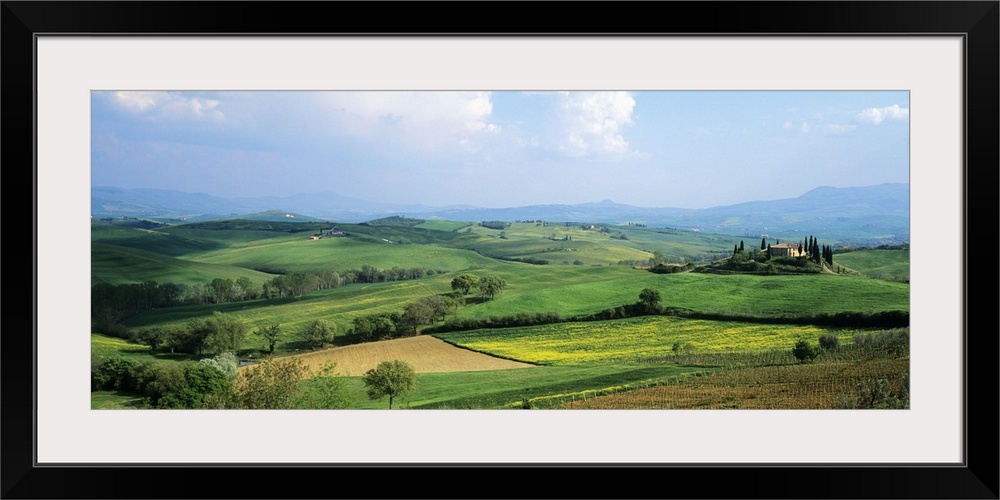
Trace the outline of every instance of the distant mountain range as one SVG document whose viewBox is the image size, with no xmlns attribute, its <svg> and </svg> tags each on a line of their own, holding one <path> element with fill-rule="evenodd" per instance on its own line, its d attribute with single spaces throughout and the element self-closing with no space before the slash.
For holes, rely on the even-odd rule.
<svg viewBox="0 0 1000 500">
<path fill-rule="evenodd" d="M 752 202 L 701 209 L 635 207 L 608 200 L 574 205 L 540 205 L 504 208 L 483 208 L 459 205 L 438 207 L 378 203 L 347 197 L 331 192 L 301 194 L 285 197 L 229 198 L 167 190 L 92 187 L 92 217 L 135 217 L 175 223 L 227 218 L 271 218 L 302 221 L 320 219 L 348 223 L 355 223 L 393 215 L 425 219 L 443 219 L 473 221 L 494 220 L 536 220 L 614 224 L 643 224 L 649 226 L 759 237 L 763 235 L 797 240 L 809 235 L 821 236 L 825 239 L 867 245 L 909 242 L 909 185 L 905 183 L 888 183 L 873 186 L 840 188 L 818 187 L 796 198 Z"/>
</svg>

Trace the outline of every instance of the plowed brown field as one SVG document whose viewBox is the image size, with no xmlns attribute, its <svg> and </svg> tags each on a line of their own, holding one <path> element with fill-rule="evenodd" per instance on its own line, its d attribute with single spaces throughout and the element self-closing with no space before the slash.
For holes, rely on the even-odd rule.
<svg viewBox="0 0 1000 500">
<path fill-rule="evenodd" d="M 301 359 L 315 375 L 326 362 L 333 361 L 337 363 L 335 373 L 347 376 L 361 376 L 366 371 L 376 367 L 379 362 L 398 359 L 409 363 L 416 372 L 449 372 L 499 370 L 531 367 L 535 365 L 498 358 L 456 347 L 431 336 L 418 336 L 406 338 L 364 343 L 293 355 L 296 358 Z"/>
</svg>

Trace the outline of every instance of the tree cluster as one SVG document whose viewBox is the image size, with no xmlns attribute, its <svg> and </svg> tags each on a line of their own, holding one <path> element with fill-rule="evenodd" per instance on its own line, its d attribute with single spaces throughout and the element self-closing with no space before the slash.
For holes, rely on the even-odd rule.
<svg viewBox="0 0 1000 500">
<path fill-rule="evenodd" d="M 159 363 L 151 361 L 141 362 L 119 357 L 93 359 L 91 371 L 91 390 L 111 390 L 142 395 L 142 406 L 153 408 L 201 408 L 207 395 L 224 392 L 236 373 L 236 364 L 235 357 L 230 354 L 207 359 L 202 362 L 181 364 L 167 363 Z"/>
<path fill-rule="evenodd" d="M 185 288 L 180 285 L 172 284 L 165 284 L 161 285 L 154 281 L 147 281 L 140 284 L 125 284 L 115 285 L 103 283 L 94 285 L 91 290 L 91 307 L 92 329 L 113 334 L 118 330 L 117 325 L 123 320 L 136 314 L 156 308 L 173 306 L 182 304 Z"/>
<path fill-rule="evenodd" d="M 499 230 L 503 230 L 509 227 L 512 223 L 501 221 L 482 221 L 478 224 L 482 227 Z"/>
<path fill-rule="evenodd" d="M 182 409 L 281 409 L 304 408 L 347 408 L 353 404 L 352 397 L 343 378 L 334 374 L 335 364 L 327 363 L 315 377 L 301 359 L 293 358 L 267 360 L 239 371 L 235 357 L 229 352 L 198 361 L 178 363 L 138 362 L 121 357 L 95 358 L 92 362 L 92 391 L 111 390 L 142 396 L 139 406 L 147 408 Z"/>
<path fill-rule="evenodd" d="M 560 313 L 554 312 L 536 313 L 521 312 L 511 315 L 497 316 L 493 315 L 486 318 L 453 318 L 440 325 L 426 329 L 425 331 L 440 332 L 460 331 L 487 328 L 500 328 L 534 326 L 538 325 L 558 323 L 562 321 Z"/>
<path fill-rule="evenodd" d="M 820 245 L 815 237 L 810 236 L 799 245 L 800 252 L 805 251 L 807 258 L 818 264 L 825 261 L 828 266 L 833 266 L 833 249 L 828 245 Z"/>
<path fill-rule="evenodd" d="M 299 272 L 290 273 L 275 277 L 264 283 L 262 296 L 266 298 L 285 297 L 297 297 L 316 290 L 330 289 L 357 283 L 378 283 L 418 279 L 447 271 L 424 268 L 408 268 L 394 267 L 390 269 L 381 269 L 368 265 L 363 265 L 361 269 L 355 269 L 339 272 L 326 270 L 315 274 Z"/>
<path fill-rule="evenodd" d="M 498 276 L 490 275 L 479 277 L 469 274 L 463 274 L 451 280 L 451 289 L 464 295 L 468 295 L 473 288 L 478 289 L 480 297 L 486 300 L 492 300 L 502 292 L 507 287 L 507 282 Z"/>
<path fill-rule="evenodd" d="M 356 283 L 374 283 L 418 279 L 447 271 L 422 268 L 404 268 L 380 269 L 373 266 L 365 265 L 360 269 L 341 272 L 327 271 L 316 273 L 293 272 L 276 276 L 259 286 L 246 277 L 234 279 L 216 278 L 204 285 L 191 285 L 170 283 L 160 284 L 154 281 L 148 281 L 138 284 L 95 284 L 91 290 L 91 308 L 92 330 L 128 339 L 128 329 L 121 324 L 125 320 L 139 313 L 158 308 L 197 304 L 217 304 L 264 298 L 295 297 L 317 290 L 329 289 Z"/>
<path fill-rule="evenodd" d="M 128 334 L 127 339 L 149 346 L 152 352 L 162 349 L 168 349 L 172 353 L 181 352 L 198 355 L 207 354 L 215 354 L 238 351 L 242 342 L 249 330 L 249 325 L 241 319 L 230 314 L 216 311 L 209 317 L 191 319 L 182 327 L 153 327 Z"/>
<path fill-rule="evenodd" d="M 398 326 L 402 324 L 402 314 L 394 312 L 392 313 L 380 313 L 354 317 L 351 334 L 358 340 L 364 342 L 391 338 L 393 334 L 397 332 Z"/>
</svg>

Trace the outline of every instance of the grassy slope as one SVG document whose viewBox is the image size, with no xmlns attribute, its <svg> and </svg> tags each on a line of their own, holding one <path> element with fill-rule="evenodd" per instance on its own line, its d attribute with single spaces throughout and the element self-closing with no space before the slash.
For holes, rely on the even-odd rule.
<svg viewBox="0 0 1000 500">
<path fill-rule="evenodd" d="M 639 292 L 646 286 L 660 291 L 665 305 L 694 309 L 700 311 L 758 315 L 771 314 L 801 315 L 853 311 L 909 310 L 909 287 L 905 284 L 841 275 L 772 276 L 716 275 L 685 273 L 662 275 L 620 267 L 552 266 L 534 266 L 527 264 L 499 263 L 489 269 L 475 270 L 474 275 L 495 274 L 507 280 L 508 288 L 494 301 L 476 303 L 473 299 L 458 311 L 459 316 L 484 318 L 493 315 L 558 311 L 564 317 L 597 312 L 603 309 L 637 301 Z M 311 293 L 303 297 L 253 301 L 216 305 L 189 306 L 150 311 L 131 318 L 126 324 L 132 328 L 162 324 L 179 326 L 191 318 L 206 316 L 215 310 L 232 313 L 250 322 L 277 322 L 282 324 L 292 341 L 292 333 L 314 319 L 326 319 L 336 324 L 341 334 L 347 331 L 354 317 L 379 312 L 402 312 L 404 305 L 425 296 L 450 292 L 450 282 L 457 272 L 410 281 L 375 284 L 359 284 Z M 250 337 L 244 347 L 257 347 L 260 341 Z"/>
<path fill-rule="evenodd" d="M 874 249 L 857 251 L 834 255 L 834 265 L 838 264 L 867 276 L 879 278 L 900 279 L 909 279 L 910 272 L 909 251 L 905 250 L 891 250 Z"/>
<path fill-rule="evenodd" d="M 570 400 L 601 391 L 609 391 L 626 387 L 643 387 L 712 371 L 711 369 L 670 365 L 649 366 L 593 365 L 581 367 L 540 367 L 518 370 L 418 374 L 415 390 L 397 401 L 394 405 L 403 408 L 437 409 L 516 408 L 523 399 L 530 399 L 538 405 L 555 400 Z M 387 400 L 369 401 L 363 395 L 363 388 L 359 378 L 352 378 L 349 382 L 358 398 L 360 408 L 387 408 Z"/>
<path fill-rule="evenodd" d="M 500 230 L 475 226 L 471 232 L 482 238 L 467 245 L 489 255 L 524 258 L 529 257 L 546 260 L 553 264 L 560 264 L 564 261 L 582 260 L 585 265 L 602 265 L 615 264 L 623 260 L 645 260 L 652 256 L 652 252 L 659 251 L 668 262 L 707 261 L 714 255 L 721 255 L 738 243 L 740 238 L 728 236 L 664 229 L 653 229 L 624 226 L 608 226 L 611 232 L 603 232 L 581 228 L 581 224 L 551 224 L 543 226 L 532 223 L 513 223 L 504 232 L 507 239 L 500 239 Z M 627 239 L 616 239 L 611 236 L 623 234 Z"/>
<path fill-rule="evenodd" d="M 785 276 L 709 275 L 688 273 L 658 275 L 617 265 L 534 265 L 496 261 L 456 247 L 502 250 L 505 256 L 544 255 L 527 253 L 559 243 L 543 239 L 563 227 L 525 225 L 508 232 L 508 240 L 499 240 L 498 231 L 475 227 L 473 233 L 449 232 L 446 226 L 418 228 L 356 226 L 352 237 L 309 241 L 304 235 L 258 231 L 193 229 L 180 226 L 150 230 L 122 228 L 93 232 L 95 242 L 125 244 L 204 262 L 252 267 L 277 266 L 291 270 L 348 269 L 364 265 L 444 268 L 455 272 L 414 281 L 350 286 L 317 292 L 299 298 L 174 308 L 149 312 L 130 319 L 129 326 L 182 325 L 187 319 L 208 315 L 214 310 L 228 311 L 250 322 L 276 321 L 283 324 L 287 341 L 294 341 L 294 332 L 307 322 L 321 317 L 333 321 L 343 335 L 354 316 L 376 312 L 400 312 L 406 303 L 427 295 L 450 292 L 450 279 L 464 271 L 479 275 L 494 274 L 506 279 L 509 287 L 494 301 L 482 303 L 472 300 L 457 313 L 467 317 L 557 311 L 564 316 L 592 313 L 608 307 L 635 302 L 642 287 L 660 290 L 664 304 L 704 311 L 744 314 L 809 314 L 846 311 L 909 310 L 909 287 L 905 284 L 838 275 Z M 649 373 L 669 376 L 668 365 L 650 366 L 607 365 L 606 356 L 598 355 L 577 366 L 552 366 L 515 371 L 534 373 L 536 378 L 495 385 L 496 372 L 421 375 L 422 386 L 409 400 L 411 406 L 436 405 L 454 408 L 476 406 L 471 400 L 488 395 L 492 402 L 503 404 L 520 401 L 526 390 L 537 394 L 582 391 L 647 380 Z M 671 257 L 672 247 L 683 247 L 683 255 L 690 256 L 732 249 L 733 239 L 705 234 L 619 227 L 629 240 L 611 240 L 608 234 L 565 228 L 574 245 L 593 250 L 588 257 L 607 264 L 623 255 L 648 255 L 656 249 Z M 698 337 L 693 331 L 659 326 L 660 335 L 649 355 L 662 352 L 671 334 L 673 341 L 714 345 L 721 342 L 720 325 L 713 325 L 715 337 Z M 641 334 L 643 319 L 611 325 L 603 335 L 626 335 L 630 327 Z M 608 352 L 614 346 L 601 337 L 583 335 L 589 345 Z M 522 330 L 532 333 L 531 342 L 541 342 L 545 336 L 541 330 L 513 329 L 496 331 L 506 336 Z M 380 243 L 383 236 L 433 245 Z M 264 342 L 250 334 L 243 347 L 260 348 Z M 640 339 L 636 345 L 620 347 L 619 352 L 642 352 Z M 602 245 L 622 245 L 608 250 L 596 250 Z M 353 380 L 355 391 L 363 391 L 357 378 Z M 134 348 L 133 356 L 150 356 Z M 559 249 L 558 256 L 576 253 Z M 385 407 L 376 402 L 367 407 Z"/>
<path fill-rule="evenodd" d="M 314 241 L 306 238 L 296 238 L 280 240 L 270 239 L 263 244 L 249 245 L 218 250 L 190 257 L 201 262 L 251 268 L 280 268 L 288 271 L 317 272 L 324 270 L 343 271 L 368 265 L 383 269 L 420 267 L 438 270 L 454 271 L 485 265 L 491 261 L 470 251 L 431 245 L 407 244 L 391 244 L 380 241 L 364 240 L 352 237 L 332 237 Z"/>
<path fill-rule="evenodd" d="M 234 280 L 245 276 L 255 283 L 260 284 L 273 277 L 268 274 L 248 269 L 230 266 L 203 263 L 166 256 L 162 254 L 131 248 L 95 243 L 91 247 L 91 266 L 92 284 L 100 283 L 121 284 L 154 281 L 161 284 L 172 283 L 193 285 L 210 283 L 214 278 L 226 278 Z"/>
<path fill-rule="evenodd" d="M 441 231 L 455 231 L 469 226 L 473 223 L 468 222 L 444 220 L 428 220 L 416 226 L 417 228 Z"/>
<path fill-rule="evenodd" d="M 228 243 L 212 237 L 201 237 L 190 232 L 179 233 L 173 228 L 167 227 L 150 230 L 130 227 L 104 226 L 91 226 L 91 242 L 97 244 L 112 245 L 153 252 L 167 256 L 179 257 L 193 253 L 227 247 Z M 260 235 L 244 235 L 248 237 L 260 237 Z"/>
<path fill-rule="evenodd" d="M 636 302 L 640 291 L 648 287 L 660 291 L 664 305 L 713 312 L 755 315 L 782 314 L 809 314 L 860 311 L 909 310 L 909 287 L 905 284 L 884 282 L 849 276 L 827 275 L 789 275 L 785 276 L 719 275 L 684 273 L 661 275 L 619 267 L 593 268 L 577 266 L 567 267 L 539 266 L 527 270 L 520 266 L 495 266 L 491 271 L 507 280 L 508 288 L 495 300 L 484 304 L 466 307 L 463 315 L 482 317 L 523 311 L 532 312 L 558 311 L 565 316 L 590 313 L 609 307 Z"/>
</svg>

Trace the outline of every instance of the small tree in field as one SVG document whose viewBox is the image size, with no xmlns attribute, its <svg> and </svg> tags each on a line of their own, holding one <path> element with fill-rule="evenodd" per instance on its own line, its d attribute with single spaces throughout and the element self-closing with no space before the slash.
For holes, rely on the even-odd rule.
<svg viewBox="0 0 1000 500">
<path fill-rule="evenodd" d="M 649 288 L 645 288 L 640 292 L 639 297 L 640 303 L 647 313 L 654 313 L 659 312 L 662 300 L 661 294 L 656 290 Z"/>
<path fill-rule="evenodd" d="M 507 282 L 498 276 L 485 276 L 480 277 L 476 285 L 479 289 L 479 295 L 486 300 L 492 300 L 502 292 L 507 287 Z"/>
<path fill-rule="evenodd" d="M 820 354 L 820 348 L 817 346 L 813 346 L 804 340 L 798 340 L 792 350 L 793 355 L 802 363 L 811 362 Z"/>
<path fill-rule="evenodd" d="M 259 327 L 254 333 L 263 338 L 267 343 L 269 354 L 274 354 L 276 345 L 281 336 L 281 328 L 279 323 L 270 323 Z"/>
<path fill-rule="evenodd" d="M 835 350 L 839 349 L 840 344 L 837 335 L 833 334 L 824 334 L 819 337 L 819 343 L 822 348 L 826 350 Z"/>
<path fill-rule="evenodd" d="M 371 400 L 378 400 L 386 396 L 389 396 L 389 409 L 392 409 L 394 399 L 413 389 L 415 385 L 415 372 L 409 364 L 400 360 L 382 361 L 376 368 L 368 370 L 363 377 L 363 382 L 366 387 L 368 396 Z"/>
<path fill-rule="evenodd" d="M 323 346 L 325 343 L 333 341 L 336 330 L 336 325 L 320 318 L 311 322 L 302 328 L 299 333 L 300 337 L 310 349 L 315 349 Z"/>
</svg>

